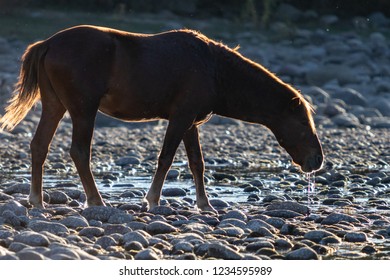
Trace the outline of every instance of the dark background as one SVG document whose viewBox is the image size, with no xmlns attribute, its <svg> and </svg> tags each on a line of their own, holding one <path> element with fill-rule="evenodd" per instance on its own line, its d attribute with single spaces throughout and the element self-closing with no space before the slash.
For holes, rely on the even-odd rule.
<svg viewBox="0 0 390 280">
<path fill-rule="evenodd" d="M 272 17 L 272 12 L 276 10 L 281 3 L 289 4 L 301 10 L 314 10 L 320 15 L 331 13 L 340 17 L 365 16 L 375 12 L 381 12 L 387 16 L 390 16 L 390 0 L 184 0 L 166 0 L 162 1 L 148 0 L 61 0 L 54 1 L 50 0 L 0 0 L 0 13 L 5 13 L 17 9 L 29 7 L 36 8 L 54 8 L 89 11 L 101 11 L 108 12 L 121 10 L 123 12 L 155 12 L 165 9 L 177 14 L 200 17 L 215 16 L 234 18 L 238 14 L 249 10 L 253 13 L 257 13 L 260 17 L 265 14 Z"/>
</svg>

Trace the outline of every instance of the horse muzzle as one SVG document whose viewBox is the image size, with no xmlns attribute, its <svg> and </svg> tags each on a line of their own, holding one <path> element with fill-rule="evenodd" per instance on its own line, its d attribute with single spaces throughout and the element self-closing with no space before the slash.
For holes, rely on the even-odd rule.
<svg viewBox="0 0 390 280">
<path fill-rule="evenodd" d="M 321 169 L 322 165 L 323 165 L 324 157 L 322 153 L 315 153 L 317 154 L 310 155 L 307 157 L 305 159 L 301 165 L 300 163 L 301 170 L 306 173 L 311 173 Z"/>
</svg>

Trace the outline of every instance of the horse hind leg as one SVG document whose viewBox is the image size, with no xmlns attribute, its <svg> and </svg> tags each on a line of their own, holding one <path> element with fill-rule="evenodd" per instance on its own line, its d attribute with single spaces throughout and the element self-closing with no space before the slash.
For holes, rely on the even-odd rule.
<svg viewBox="0 0 390 280">
<path fill-rule="evenodd" d="M 40 89 L 42 108 L 41 118 L 33 138 L 30 145 L 32 160 L 31 185 L 29 199 L 30 204 L 37 208 L 44 208 L 43 201 L 43 192 L 42 182 L 44 163 L 46 159 L 50 144 L 60 121 L 62 118 L 66 110 L 65 108 L 55 94 L 47 79 L 44 79 L 44 75 L 42 72 L 40 84 Z"/>
</svg>

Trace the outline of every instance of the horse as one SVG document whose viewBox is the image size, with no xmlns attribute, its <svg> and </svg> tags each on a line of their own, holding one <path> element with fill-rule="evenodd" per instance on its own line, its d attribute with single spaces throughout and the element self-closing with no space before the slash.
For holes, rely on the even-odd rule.
<svg viewBox="0 0 390 280">
<path fill-rule="evenodd" d="M 23 55 L 19 78 L 4 115 L 0 120 L 1 128 L 11 130 L 20 122 L 39 99 L 42 105 L 41 117 L 30 145 L 32 159 L 29 201 L 33 207 L 44 208 L 42 183 L 43 167 L 51 142 L 60 121 L 67 110 L 72 120 L 72 137 L 70 154 L 81 180 L 86 196 L 86 206 L 105 205 L 96 185 L 90 166 L 91 154 L 91 140 L 93 135 L 95 119 L 98 111 L 115 118 L 126 121 L 139 122 L 161 119 L 169 120 L 151 186 L 144 199 L 149 211 L 159 205 L 162 188 L 179 144 L 183 141 L 196 188 L 196 208 L 206 211 L 215 211 L 208 199 L 204 179 L 205 166 L 199 139 L 199 126 L 208 121 L 213 114 L 267 126 L 274 135 L 280 146 L 284 148 L 302 172 L 311 173 L 321 168 L 324 157 L 313 119 L 311 106 L 301 93 L 259 64 L 241 55 L 237 50 L 215 41 L 196 31 L 183 29 L 154 34 L 133 33 L 97 26 L 82 25 L 60 31 L 49 38 L 29 45 Z"/>
</svg>

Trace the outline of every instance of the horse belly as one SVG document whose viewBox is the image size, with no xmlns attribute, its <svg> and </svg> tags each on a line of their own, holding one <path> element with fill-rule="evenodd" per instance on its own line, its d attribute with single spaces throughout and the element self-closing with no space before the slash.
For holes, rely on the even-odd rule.
<svg viewBox="0 0 390 280">
<path fill-rule="evenodd" d="M 149 121 L 160 119 L 168 119 L 168 114 L 160 109 L 165 106 L 160 106 L 160 104 L 153 102 L 154 104 L 143 101 L 131 96 L 130 94 L 125 96 L 122 98 L 112 94 L 108 94 L 102 97 L 98 110 L 109 116 L 126 121 L 132 121 L 136 122 Z"/>
</svg>

